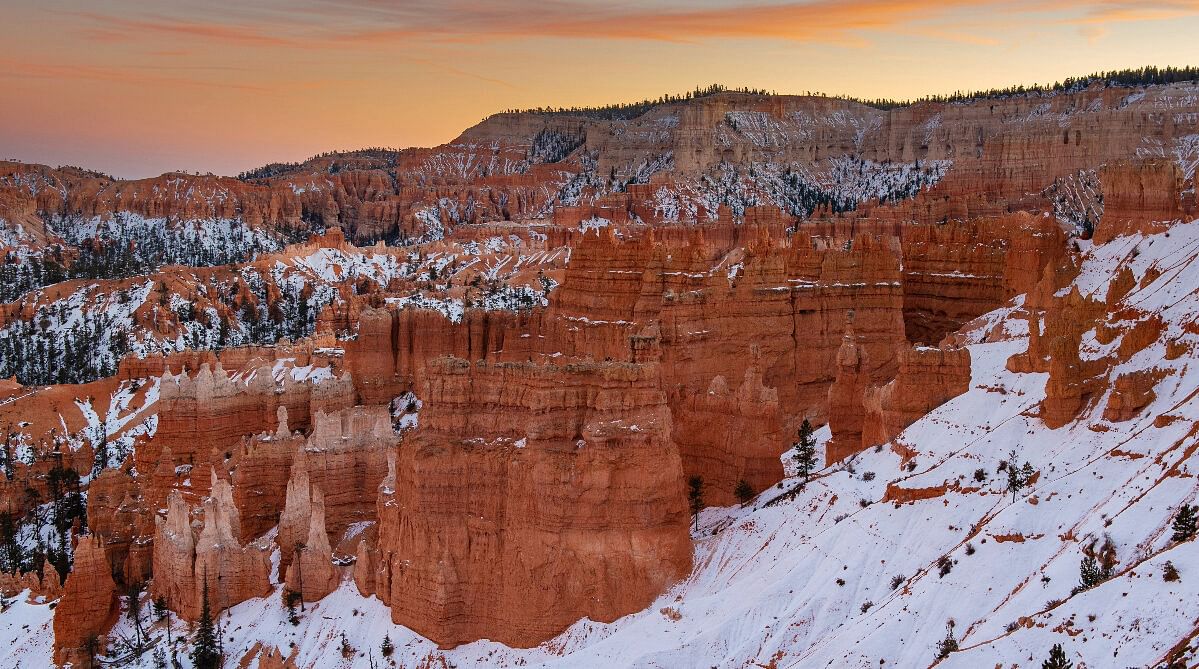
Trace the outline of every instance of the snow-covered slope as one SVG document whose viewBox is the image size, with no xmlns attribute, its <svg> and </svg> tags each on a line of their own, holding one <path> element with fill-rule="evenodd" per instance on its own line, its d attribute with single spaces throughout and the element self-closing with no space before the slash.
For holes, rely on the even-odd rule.
<svg viewBox="0 0 1199 669">
<path fill-rule="evenodd" d="M 524 651 L 482 641 L 447 651 L 390 622 L 389 610 L 375 599 L 362 599 L 349 581 L 290 625 L 279 596 L 245 602 L 223 616 L 226 653 L 238 660 L 261 643 L 277 646 L 307 667 L 389 666 L 378 650 L 386 634 L 395 646 L 394 666 L 651 667 L 1038 667 L 1059 642 L 1076 667 L 1155 667 L 1199 629 L 1199 542 L 1172 544 L 1170 524 L 1180 504 L 1196 502 L 1199 372 L 1194 347 L 1167 360 L 1166 342 L 1196 344 L 1199 291 L 1199 221 L 1150 237 L 1129 237 L 1087 250 L 1075 287 L 1102 300 L 1121 265 L 1129 267 L 1139 282 L 1118 306 L 1158 314 L 1167 325 L 1158 341 L 1113 368 L 1110 374 L 1157 367 L 1163 373 L 1153 401 L 1133 419 L 1115 424 L 1102 419 L 1108 396 L 1095 397 L 1076 422 L 1050 431 L 1036 414 L 1048 375 L 1009 372 L 1007 359 L 1027 349 L 1027 324 L 1015 316 L 1024 299 L 980 318 L 964 330 L 972 358 L 972 388 L 909 427 L 896 441 L 824 470 L 794 496 L 783 494 L 798 483 L 790 478 L 744 508 L 712 508 L 701 513 L 693 573 L 646 610 L 607 625 L 583 620 L 552 641 Z M 1076 594 L 1084 551 L 1110 535 L 1119 562 L 1111 579 Z M 1011 495 L 1001 464 L 1010 460 L 1036 471 L 1029 486 Z M 26 605 L 0 616 L 0 629 L 14 630 L 11 615 L 43 625 L 38 608 Z M 938 661 L 937 646 L 949 629 L 960 648 Z M 1162 576 L 1170 562 L 1182 578 L 1168 583 Z M 342 655 L 342 634 L 354 652 Z M 28 653 L 49 652 L 46 644 L 30 648 Z M 114 635 L 129 632 L 123 620 Z"/>
</svg>

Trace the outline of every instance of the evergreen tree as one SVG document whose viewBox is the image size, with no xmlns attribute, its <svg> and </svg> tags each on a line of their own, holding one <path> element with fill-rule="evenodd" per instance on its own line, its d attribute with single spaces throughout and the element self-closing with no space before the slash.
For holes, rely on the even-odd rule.
<svg viewBox="0 0 1199 669">
<path fill-rule="evenodd" d="M 139 655 L 143 649 L 144 636 L 140 614 L 140 597 L 143 591 L 144 587 L 142 583 L 137 581 L 133 581 L 127 587 L 125 595 L 128 619 L 132 621 L 134 626 L 136 643 L 135 648 Z"/>
<path fill-rule="evenodd" d="M 390 641 L 389 635 L 385 634 L 380 650 L 383 657 L 390 657 L 394 650 L 394 647 L 391 640 Z"/>
<path fill-rule="evenodd" d="M 289 621 L 293 626 L 298 626 L 300 620 L 297 614 L 296 608 L 296 604 L 301 598 L 300 593 L 292 590 L 287 590 L 284 595 L 284 599 Z"/>
<path fill-rule="evenodd" d="M 156 620 L 161 621 L 167 616 L 168 609 L 165 597 L 160 596 L 153 600 L 153 612 Z"/>
<path fill-rule="evenodd" d="M 1054 644 L 1051 649 L 1048 660 L 1042 662 L 1042 669 L 1072 669 L 1073 663 L 1067 659 L 1061 644 Z"/>
<path fill-rule="evenodd" d="M 24 552 L 21 545 L 16 539 L 17 527 L 13 520 L 12 515 L 8 510 L 2 510 L 0 514 L 0 571 L 16 574 L 20 569 L 24 560 Z"/>
<path fill-rule="evenodd" d="M 153 612 L 156 620 L 165 622 L 168 646 L 172 645 L 172 636 L 171 623 L 168 606 L 165 597 L 159 596 L 153 602 Z"/>
<path fill-rule="evenodd" d="M 208 592 L 207 577 L 205 573 L 203 584 L 202 609 L 194 640 L 191 656 L 195 669 L 217 669 L 221 663 L 221 658 L 217 646 L 216 630 L 211 613 Z"/>
<path fill-rule="evenodd" d="M 813 434 L 814 430 L 808 420 L 804 419 L 799 429 L 797 442 L 793 447 L 794 451 L 793 458 L 796 464 L 797 474 L 803 478 L 803 482 L 807 483 L 816 464 L 816 441 Z"/>
<path fill-rule="evenodd" d="M 740 479 L 737 484 L 734 493 L 743 508 L 749 501 L 753 499 L 755 493 L 749 483 L 744 479 Z"/>
<path fill-rule="evenodd" d="M 1172 540 L 1179 543 L 1189 541 L 1196 536 L 1197 526 L 1197 511 L 1199 507 L 1182 503 L 1172 525 L 1173 533 Z"/>
<path fill-rule="evenodd" d="M 688 484 L 689 486 L 688 497 L 690 510 L 694 518 L 695 525 L 695 529 L 698 530 L 698 515 L 704 506 L 702 489 L 703 485 L 703 477 L 698 475 L 694 475 L 689 478 Z"/>
<path fill-rule="evenodd" d="M 1026 462 L 1022 467 L 1016 467 L 1016 453 L 1014 450 L 1010 453 L 1006 468 L 1007 470 L 1007 483 L 1006 490 L 1012 494 L 1014 503 L 1018 492 L 1026 487 L 1031 480 L 1035 472 L 1030 463 Z"/>
<path fill-rule="evenodd" d="M 1094 557 L 1088 555 L 1084 557 L 1080 564 L 1080 584 L 1074 591 L 1075 593 L 1084 591 L 1093 587 L 1101 583 L 1105 580 L 1098 562 Z"/>
</svg>

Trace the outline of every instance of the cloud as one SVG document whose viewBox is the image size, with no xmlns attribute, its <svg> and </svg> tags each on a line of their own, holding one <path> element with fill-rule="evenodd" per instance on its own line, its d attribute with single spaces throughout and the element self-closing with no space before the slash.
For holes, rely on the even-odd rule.
<svg viewBox="0 0 1199 669">
<path fill-rule="evenodd" d="M 174 18 L 160 18 L 134 19 L 90 13 L 81 13 L 76 16 L 92 23 L 82 33 L 103 41 L 128 41 L 144 35 L 157 35 L 178 38 L 193 39 L 206 42 L 219 42 L 258 47 L 303 47 L 307 43 L 301 39 L 271 34 L 268 27 L 241 26 L 201 20 L 189 20 Z"/>
<path fill-rule="evenodd" d="M 762 39 L 861 46 L 872 35 L 888 33 L 918 35 L 926 38 L 982 44 L 995 43 L 994 37 L 961 31 L 962 24 L 977 20 L 979 14 L 1020 15 L 1031 21 L 1054 15 L 1050 22 L 1095 25 L 1176 17 L 1199 13 L 1199 0 L 939 0 L 816 0 L 744 4 L 728 0 L 714 0 L 699 7 L 678 0 L 654 5 L 559 0 L 459 0 L 391 2 L 382 0 L 274 0 L 263 3 L 215 3 L 190 9 L 183 15 L 130 18 L 115 14 L 78 14 L 89 22 L 86 31 L 97 40 L 135 39 L 149 36 L 251 47 L 296 49 L 372 47 L 419 42 L 483 42 L 527 38 L 614 39 L 681 43 L 720 39 Z"/>
<path fill-rule="evenodd" d="M 1190 15 L 1199 14 L 1199 0 L 1164 0 L 1153 2 L 1140 2 L 1120 0 L 1103 1 L 1087 3 L 1091 6 L 1085 15 L 1073 21 L 1075 23 L 1100 25 L 1110 23 L 1171 19 Z"/>
</svg>

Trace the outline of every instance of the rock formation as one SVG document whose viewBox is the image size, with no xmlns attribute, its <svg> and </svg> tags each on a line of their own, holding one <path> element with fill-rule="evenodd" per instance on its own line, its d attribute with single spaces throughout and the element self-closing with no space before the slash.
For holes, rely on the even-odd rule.
<svg viewBox="0 0 1199 669">
<path fill-rule="evenodd" d="M 1183 174 L 1177 163 L 1171 160 L 1158 159 L 1134 162 L 1122 162 L 1106 166 L 1102 172 L 1104 214 L 1095 229 L 1093 240 L 1097 243 L 1104 243 L 1118 236 L 1140 232 L 1150 233 L 1159 231 L 1182 218 L 1183 213 L 1180 195 L 1183 190 Z"/>
<path fill-rule="evenodd" d="M 154 544 L 152 594 L 156 597 L 164 597 L 171 609 L 189 621 L 199 617 L 205 586 L 213 611 L 219 611 L 250 598 L 264 596 L 270 592 L 268 546 L 255 544 L 243 545 L 236 539 L 240 532 L 240 521 L 229 482 L 220 479 L 212 472 L 212 495 L 203 501 L 203 523 L 191 520 L 191 510 L 177 491 L 172 491 L 168 500 L 168 509 L 165 519 L 159 518 Z"/>
<path fill-rule="evenodd" d="M 863 428 L 865 417 L 864 395 L 872 380 L 866 355 L 850 328 L 844 337 L 836 359 L 836 381 L 830 386 L 828 397 L 829 426 L 832 436 L 826 445 L 825 462 L 831 464 L 863 450 Z"/>
<path fill-rule="evenodd" d="M 776 389 L 763 386 L 761 371 L 752 367 L 747 369 L 741 385 L 732 389 L 721 375 L 714 377 L 706 392 L 689 394 L 684 398 L 672 398 L 671 405 L 675 406 L 672 436 L 677 443 L 687 444 L 691 454 L 692 468 L 704 472 L 705 500 L 710 496 L 713 504 L 725 503 L 740 481 L 745 480 L 755 492 L 760 492 L 781 479 L 780 446 L 786 443 L 786 435 L 781 434 L 784 414 L 779 406 Z M 717 458 L 718 462 L 704 462 L 708 458 Z"/>
<path fill-rule="evenodd" d="M 70 663 L 74 666 L 89 669 L 94 666 L 93 654 L 104 646 L 96 640 L 106 633 L 115 622 L 120 611 L 116 588 L 102 542 L 99 537 L 89 535 L 81 538 L 75 549 L 73 568 L 67 579 L 54 616 L 54 659 L 60 665 Z"/>
<path fill-rule="evenodd" d="M 565 366 L 499 363 L 475 364 L 452 357 L 435 360 L 420 393 L 428 403 L 419 430 L 400 449 L 393 482 L 389 477 L 380 488 L 379 564 L 375 576 L 377 595 L 391 607 L 393 619 L 449 647 L 485 637 L 516 646 L 533 646 L 583 616 L 606 622 L 643 607 L 665 587 L 688 572 L 691 556 L 681 461 L 669 438 L 670 416 L 663 393 L 656 388 L 657 366 L 622 363 L 578 363 Z"/>
<path fill-rule="evenodd" d="M 969 390 L 971 375 L 970 356 L 967 348 L 946 348 L 918 347 L 900 350 L 897 377 L 885 385 L 872 387 L 865 392 L 863 402 L 865 414 L 862 430 L 862 445 L 885 444 L 914 422 L 945 402 Z"/>
<path fill-rule="evenodd" d="M 323 496 L 319 490 L 311 490 L 311 501 L 305 505 L 307 513 L 307 532 L 302 541 L 291 543 L 289 552 L 293 557 L 286 569 L 285 583 L 288 590 L 299 593 L 304 601 L 315 601 L 323 598 L 337 587 L 340 575 L 332 563 L 332 552 L 325 526 L 325 505 Z M 295 499 L 289 487 L 289 502 Z M 288 512 L 295 507 L 289 505 Z"/>
<path fill-rule="evenodd" d="M 162 449 L 169 448 L 177 462 L 202 469 L 213 463 L 214 452 L 221 461 L 229 458 L 243 437 L 277 429 L 278 407 L 286 407 L 292 426 L 307 427 L 312 412 L 319 409 L 334 410 L 354 404 L 351 380 L 344 377 L 318 390 L 311 384 L 293 382 L 285 374 L 278 383 L 270 366 L 254 369 L 243 378 L 231 378 L 219 361 L 214 368 L 204 362 L 193 378 L 187 374 L 173 375 L 168 371 L 162 378 L 161 390 L 162 416 L 155 435 L 135 455 L 141 469 L 150 470 L 157 465 Z"/>
<path fill-rule="evenodd" d="M 684 481 L 701 475 L 707 505 L 730 505 L 740 480 L 759 493 L 783 479 L 781 458 L 802 420 L 830 426 L 826 465 L 894 439 L 913 421 L 971 387 L 971 365 L 962 325 L 1005 304 L 1029 323 L 1028 350 L 1008 359 L 1008 370 L 1048 374 L 1039 414 L 1049 428 L 1067 425 L 1102 401 L 1105 426 L 1138 418 L 1162 391 L 1165 371 L 1117 368 L 1167 338 L 1165 359 L 1187 356 L 1194 346 L 1134 303 L 1170 267 L 1136 265 L 1132 251 L 1102 294 L 1068 290 L 1090 231 L 1097 244 L 1195 215 L 1194 92 L 1190 84 L 1132 88 L 1112 86 L 880 109 L 848 100 L 727 92 L 656 106 L 625 120 L 566 114 L 498 114 L 441 148 L 334 153 L 233 178 L 179 174 L 125 181 L 82 170 L 0 162 L 0 247 L 11 270 L 39 258 L 39 278 L 112 249 L 124 225 L 214 244 L 226 226 L 247 251 L 235 261 L 194 254 L 203 267 L 156 265 L 137 277 L 109 275 L 34 285 L 0 309 L 4 338 L 48 330 L 61 312 L 91 306 L 123 315 L 100 328 L 126 344 L 91 356 L 111 377 L 83 386 L 3 382 L 0 422 L 17 424 L 32 465 L 5 455 L 0 504 L 22 517 L 45 492 L 51 452 L 81 473 L 91 471 L 100 435 L 132 455 L 86 479 L 91 538 L 82 539 L 55 620 L 58 656 L 81 662 L 85 641 L 112 621 L 115 584 L 144 579 L 186 619 L 197 617 L 205 584 L 216 611 L 271 592 L 272 575 L 309 602 L 327 596 L 346 576 L 390 606 L 393 619 L 449 647 L 485 637 L 520 647 L 540 644 L 582 617 L 606 622 L 642 608 L 688 572 L 692 559 Z M 885 499 L 903 502 L 974 491 L 948 481 L 887 485 Z M 264 666 L 293 666 L 297 659 L 263 646 L 245 657 Z M 242 314 L 260 330 L 230 347 L 226 325 Z M 0 591 L 35 582 L 28 574 L 0 580 Z M 140 412 L 125 411 L 133 395 L 146 401 Z M 987 336 L 1013 336 L 993 322 Z M 53 595 L 50 573 L 37 586 Z"/>
</svg>

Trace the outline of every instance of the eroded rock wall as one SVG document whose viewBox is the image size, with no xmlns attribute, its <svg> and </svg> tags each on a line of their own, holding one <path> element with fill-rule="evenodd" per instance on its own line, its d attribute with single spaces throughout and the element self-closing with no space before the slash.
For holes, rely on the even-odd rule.
<svg viewBox="0 0 1199 669">
<path fill-rule="evenodd" d="M 485 637 L 515 646 L 533 646 L 583 617 L 604 621 L 641 609 L 667 586 L 689 572 L 691 555 L 681 459 L 670 439 L 670 414 L 655 366 L 624 363 L 575 363 L 567 365 L 475 362 L 449 357 L 432 361 L 420 394 L 427 402 L 418 431 L 399 449 L 394 479 L 386 479 L 379 493 L 379 563 L 375 576 L 376 592 L 391 607 L 393 619 L 449 647 Z"/>
</svg>

